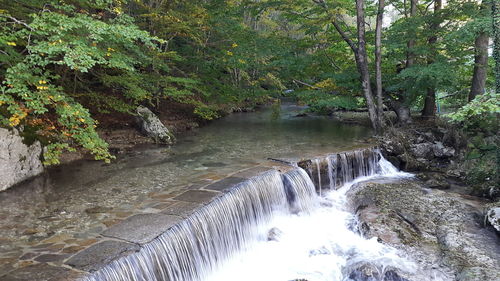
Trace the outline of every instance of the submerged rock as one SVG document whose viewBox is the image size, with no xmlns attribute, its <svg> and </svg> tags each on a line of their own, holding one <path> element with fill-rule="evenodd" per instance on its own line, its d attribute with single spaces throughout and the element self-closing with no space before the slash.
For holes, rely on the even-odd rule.
<svg viewBox="0 0 500 281">
<path fill-rule="evenodd" d="M 282 231 L 279 229 L 275 227 L 274 227 L 269 230 L 267 238 L 268 241 L 279 241 L 280 236 L 282 235 Z"/>
<path fill-rule="evenodd" d="M 365 264 L 353 270 L 349 273 L 348 277 L 348 281 L 410 281 L 407 279 L 402 277 L 395 271 L 391 269 L 385 269 L 383 270 L 369 264 Z"/>
<path fill-rule="evenodd" d="M 38 141 L 30 145 L 26 145 L 16 129 L 11 130 L 0 128 L 0 192 L 14 185 L 31 177 L 38 175 L 43 172 L 44 168 L 40 159 L 41 157 L 42 149 L 41 145 Z"/>
<path fill-rule="evenodd" d="M 139 128 L 143 134 L 151 138 L 158 143 L 169 144 L 173 144 L 175 141 L 175 137 L 154 113 L 149 109 L 143 106 L 139 106 L 136 111 L 137 113 L 137 121 Z"/>
<path fill-rule="evenodd" d="M 482 217 L 482 211 L 487 202 L 468 196 L 461 195 L 436 189 L 428 189 L 424 183 L 414 180 L 405 180 L 397 183 L 384 183 L 370 182 L 357 185 L 348 192 L 348 197 L 362 224 L 366 225 L 363 229 L 363 234 L 368 238 L 377 237 L 384 243 L 400 249 L 418 263 L 420 268 L 416 273 L 417 277 L 411 276 L 410 280 L 465 280 L 469 281 L 500 280 L 500 246 L 494 233 L 483 226 Z"/>
</svg>

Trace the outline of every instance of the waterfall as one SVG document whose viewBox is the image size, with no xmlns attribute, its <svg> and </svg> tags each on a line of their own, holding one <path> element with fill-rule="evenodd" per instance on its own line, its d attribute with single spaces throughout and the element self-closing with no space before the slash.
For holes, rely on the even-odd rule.
<svg viewBox="0 0 500 281">
<path fill-rule="evenodd" d="M 259 236 L 259 226 L 264 225 L 272 219 L 275 214 L 301 211 L 305 211 L 318 200 L 313 199 L 316 195 L 313 184 L 306 173 L 300 168 L 281 175 L 276 171 L 271 171 L 242 183 L 204 207 L 151 242 L 143 246 L 140 251 L 115 261 L 84 279 L 86 281 L 185 281 L 202 280 L 208 273 L 216 270 L 233 254 L 244 249 L 247 243 Z"/>
<path fill-rule="evenodd" d="M 318 179 L 318 184 L 319 194 L 321 197 L 322 193 L 321 172 L 320 162 L 320 159 L 315 159 L 313 160 L 316 166 L 316 168 Z"/>
<path fill-rule="evenodd" d="M 311 174 L 310 179 L 318 180 L 322 178 L 329 181 L 330 190 L 323 190 L 323 196 L 304 196 L 309 200 L 316 200 L 320 202 L 305 212 L 300 212 L 293 215 L 276 215 L 266 227 L 280 233 L 272 240 L 256 240 L 243 251 L 232 257 L 220 270 L 208 275 L 205 281 L 276 281 L 305 280 L 312 281 L 407 280 L 400 277 L 398 273 L 412 274 L 417 270 L 414 263 L 401 256 L 398 250 L 378 242 L 376 237 L 367 240 L 352 229 L 357 223 L 357 217 L 348 209 L 346 193 L 354 183 L 378 177 L 405 177 L 410 174 L 401 173 L 375 150 L 361 150 L 350 152 L 333 154 L 318 160 L 309 160 L 307 170 Z M 285 186 L 294 179 L 290 175 L 284 175 Z M 363 270 L 372 270 L 380 276 L 365 275 Z M 294 174 L 306 173 L 305 170 L 295 170 Z M 322 181 L 322 186 L 329 186 Z M 318 172 L 318 162 L 320 167 Z"/>
<path fill-rule="evenodd" d="M 337 189 L 357 179 L 366 177 L 377 176 L 389 176 L 398 174 L 403 176 L 403 173 L 399 172 L 394 166 L 383 157 L 378 149 L 362 149 L 352 151 L 330 154 L 323 158 L 318 158 L 310 160 L 301 161 L 295 164 L 309 172 L 309 175 L 314 182 L 319 192 L 324 189 L 325 186 L 332 190 Z"/>
<path fill-rule="evenodd" d="M 343 192 L 330 192 L 322 198 L 316 193 L 316 187 L 329 186 L 331 190 L 335 190 L 357 179 L 381 175 L 397 176 L 401 174 L 376 150 L 367 149 L 329 155 L 325 158 L 297 164 L 297 168 L 283 174 L 273 170 L 245 181 L 211 202 L 152 241 L 144 246 L 137 252 L 114 261 L 90 275 L 83 278 L 82 281 L 194 281 L 217 280 L 210 277 L 215 272 L 223 271 L 229 261 L 234 261 L 239 254 L 253 252 L 255 246 L 268 241 L 272 228 L 277 236 L 282 230 L 271 227 L 278 221 L 293 220 L 293 227 L 285 223 L 279 227 L 291 232 L 293 239 L 307 239 L 307 235 L 301 238 L 293 237 L 303 231 L 317 229 L 316 232 L 307 234 L 318 238 L 316 242 L 327 243 L 311 247 L 312 254 L 318 252 L 318 257 L 325 255 L 332 259 L 333 270 L 339 279 L 342 275 L 340 268 L 346 265 L 346 260 L 333 254 L 352 255 L 356 243 L 369 245 L 374 256 L 388 253 L 395 255 L 392 251 L 379 247 L 376 241 L 366 242 L 347 228 L 345 222 L 354 220 L 353 215 L 343 210 Z M 329 245 L 328 235 L 342 235 L 343 245 Z M 320 220 L 327 221 L 333 219 L 330 223 L 321 226 Z M 294 229 L 296 221 L 305 225 Z M 309 165 L 307 169 L 310 175 L 301 167 Z M 312 178 L 318 181 L 315 188 Z M 326 234 L 316 233 L 323 230 Z M 330 181 L 323 185 L 324 180 Z M 311 222 L 310 217 L 316 218 Z M 219 280 L 233 280 L 223 278 Z M 286 246 L 291 247 L 294 243 Z"/>
</svg>

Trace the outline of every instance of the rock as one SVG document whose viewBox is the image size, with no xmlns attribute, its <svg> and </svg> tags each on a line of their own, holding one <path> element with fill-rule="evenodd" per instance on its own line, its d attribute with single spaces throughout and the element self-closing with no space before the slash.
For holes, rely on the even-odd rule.
<svg viewBox="0 0 500 281">
<path fill-rule="evenodd" d="M 353 280 L 354 281 L 410 281 L 402 277 L 396 272 L 393 270 L 383 270 L 379 269 L 372 265 L 365 264 L 353 270 L 349 274 L 349 281 Z"/>
<path fill-rule="evenodd" d="M 29 178 L 36 176 L 43 172 L 44 168 L 40 159 L 42 151 L 41 145 L 38 141 L 30 145 L 29 146 L 23 143 L 23 138 L 21 137 L 16 129 L 11 130 L 0 128 L 0 192 L 10 187 Z"/>
<path fill-rule="evenodd" d="M 133 216 L 132 216 L 108 229 L 101 234 L 104 236 L 114 238 L 142 245 L 150 242 L 157 237 L 165 232 L 173 226 L 180 222 L 182 218 L 177 216 L 162 214 L 138 214 Z"/>
<path fill-rule="evenodd" d="M 77 269 L 91 272 L 95 271 L 117 259 L 128 254 L 139 251 L 139 245 L 128 243 L 121 241 L 105 240 L 90 247 L 78 253 L 69 259 L 66 264 Z"/>
<path fill-rule="evenodd" d="M 268 241 L 279 241 L 280 236 L 282 235 L 282 231 L 279 229 L 275 227 L 274 227 L 269 230 L 267 238 Z"/>
<path fill-rule="evenodd" d="M 367 238 L 378 237 L 383 242 L 399 249 L 418 263 L 418 270 L 411 276 L 403 276 L 409 280 L 427 280 L 426 276 L 442 276 L 433 280 L 465 280 L 469 281 L 500 280 L 500 246 L 497 241 L 496 235 L 482 226 L 482 220 L 480 216 L 488 201 L 435 189 L 428 189 L 426 184 L 416 180 L 405 180 L 398 183 L 371 182 L 361 183 L 350 189 L 347 195 L 361 223 L 367 225 L 362 231 Z M 462 279 L 455 279 L 459 275 Z"/>
<path fill-rule="evenodd" d="M 496 232 L 500 232 L 500 207 L 496 207 L 488 210 L 486 217 L 489 223 L 490 224 L 498 231 Z"/>
<path fill-rule="evenodd" d="M 431 158 L 433 154 L 433 144 L 427 142 L 425 143 L 414 144 L 410 146 L 410 149 L 414 156 L 418 159 L 420 158 L 427 159 Z"/>
<path fill-rule="evenodd" d="M 446 147 L 440 142 L 435 142 L 435 143 L 432 147 L 432 149 L 434 156 L 439 157 L 451 157 L 455 156 L 455 149 L 450 147 Z"/>
<path fill-rule="evenodd" d="M 493 199 L 499 198 L 500 196 L 500 187 L 496 186 L 491 186 L 489 189 L 489 197 Z"/>
<path fill-rule="evenodd" d="M 142 133 L 151 138 L 158 143 L 169 144 L 173 144 L 175 141 L 175 137 L 161 121 L 152 111 L 147 108 L 143 106 L 139 106 L 136 110 L 137 114 L 137 122 L 140 129 Z"/>
</svg>

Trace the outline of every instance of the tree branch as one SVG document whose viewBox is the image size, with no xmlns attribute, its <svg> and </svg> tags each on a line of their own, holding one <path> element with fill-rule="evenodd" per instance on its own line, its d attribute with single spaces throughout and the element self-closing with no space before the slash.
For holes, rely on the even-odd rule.
<svg viewBox="0 0 500 281">
<path fill-rule="evenodd" d="M 334 20 L 332 20 L 332 23 L 334 27 L 341 36 L 343 39 L 350 47 L 353 51 L 355 53 L 359 52 L 358 51 L 358 49 L 355 44 L 342 29 L 338 23 Z"/>
<path fill-rule="evenodd" d="M 24 22 L 21 21 L 11 16 L 6 15 L 2 14 L 0 14 L 0 17 L 7 18 L 13 21 L 14 23 L 19 24 L 24 26 L 32 31 L 34 30 L 33 28 Z"/>
</svg>

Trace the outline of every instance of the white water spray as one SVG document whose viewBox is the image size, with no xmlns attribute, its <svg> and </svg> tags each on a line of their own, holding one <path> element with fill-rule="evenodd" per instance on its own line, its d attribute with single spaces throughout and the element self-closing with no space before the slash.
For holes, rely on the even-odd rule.
<svg viewBox="0 0 500 281">
<path fill-rule="evenodd" d="M 232 280 L 247 281 L 283 281 L 296 280 L 319 281 L 341 281 L 356 280 L 352 273 L 361 267 L 368 265 L 378 271 L 382 278 L 387 271 L 396 269 L 401 271 L 410 273 L 416 270 L 415 264 L 400 256 L 397 250 L 378 242 L 376 238 L 365 239 L 351 229 L 357 222 L 356 217 L 346 209 L 346 192 L 356 183 L 380 177 L 398 178 L 411 176 L 411 174 L 400 172 L 375 150 L 378 161 L 364 161 L 360 158 L 361 152 L 355 152 L 351 154 L 331 155 L 327 157 L 329 179 L 332 190 L 326 193 L 324 197 L 316 197 L 317 204 L 308 208 L 309 212 L 302 212 L 292 215 L 286 213 L 276 217 L 267 224 L 259 226 L 260 235 L 248 244 L 245 252 L 240 252 L 231 258 L 222 269 L 212 274 L 204 280 L 211 281 L 228 281 Z M 344 166 L 340 170 L 342 179 L 351 178 L 352 173 L 363 175 L 343 184 L 339 189 L 335 190 L 337 178 L 337 158 Z M 357 160 L 357 171 L 353 172 L 349 163 Z M 273 230 L 272 240 L 264 235 L 269 228 Z M 316 167 L 320 167 L 318 161 L 314 161 Z"/>
<path fill-rule="evenodd" d="M 281 175 L 276 171 L 270 172 L 239 185 L 226 194 L 218 198 L 147 245 L 138 252 L 115 261 L 89 276 L 85 277 L 85 281 L 230 281 L 237 280 L 284 281 L 302 279 L 310 281 L 331 280 L 339 281 L 349 280 L 350 272 L 366 262 L 381 271 L 390 268 L 397 268 L 404 271 L 413 271 L 412 264 L 399 256 L 396 250 L 378 243 L 375 239 L 366 240 L 351 230 L 351 226 L 356 224 L 356 218 L 345 209 L 345 193 L 352 184 L 359 181 L 381 176 L 396 177 L 409 176 L 399 172 L 377 152 L 365 150 L 339 154 L 327 157 L 330 186 L 342 188 L 325 193 L 320 197 L 316 194 L 315 186 L 305 171 L 299 168 Z"/>
</svg>

